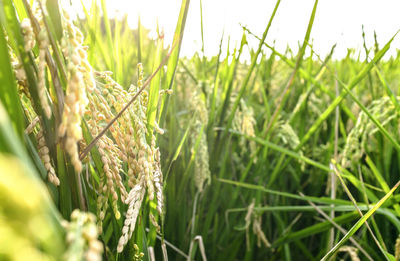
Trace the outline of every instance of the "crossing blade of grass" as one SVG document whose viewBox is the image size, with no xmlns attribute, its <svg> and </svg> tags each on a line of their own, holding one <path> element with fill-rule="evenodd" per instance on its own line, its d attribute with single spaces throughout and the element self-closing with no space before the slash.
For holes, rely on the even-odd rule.
<svg viewBox="0 0 400 261">
<path fill-rule="evenodd" d="M 280 245 L 284 242 L 290 242 L 311 236 L 312 235 L 326 231 L 330 229 L 333 224 L 328 221 L 318 223 L 289 234 L 281 237 L 275 241 L 272 245 L 273 249 Z M 332 220 L 339 225 L 344 224 L 351 221 L 356 219 L 358 215 L 357 211 L 353 211 L 353 212 L 340 215 L 336 217 Z M 377 209 L 377 213 L 382 213 L 392 221 L 394 225 L 396 225 L 397 229 L 400 229 L 400 225 L 396 217 L 392 213 L 388 212 L 382 211 L 382 209 Z M 350 207 L 354 208 L 353 206 Z"/>
<path fill-rule="evenodd" d="M 336 163 L 333 159 L 332 162 L 330 165 L 330 167 L 339 179 L 347 195 L 352 202 L 360 216 L 363 217 L 363 214 L 357 204 L 354 198 L 344 181 L 340 173 L 335 166 Z M 385 251 L 381 245 L 377 238 L 373 232 L 367 221 L 365 221 L 365 224 L 372 237 L 380 250 L 387 260 L 389 260 L 388 256 L 387 256 Z"/>
<path fill-rule="evenodd" d="M 371 222 L 375 232 L 376 232 L 378 240 L 384 249 L 386 252 L 387 250 L 387 248 L 383 239 L 382 234 L 379 227 L 378 226 L 374 216 L 371 217 Z M 369 207 L 367 208 L 370 209 L 370 204 L 368 198 L 366 194 L 363 177 L 363 175 L 361 171 L 361 167 L 359 163 L 357 167 L 358 168 L 359 178 L 359 179 L 363 185 L 363 189 L 362 194 L 365 204 Z M 382 209 L 383 207 L 379 208 Z M 380 209 L 376 210 L 379 211 L 379 210 Z"/>
<path fill-rule="evenodd" d="M 332 226 L 332 224 L 328 221 L 323 221 L 325 222 L 318 223 L 307 227 L 298 231 L 290 233 L 279 238 L 273 243 L 272 244 L 272 248 L 275 248 L 283 244 L 283 243 L 287 243 L 304 238 L 329 230 Z M 344 224 L 353 220 L 357 218 L 358 214 L 354 211 L 354 212 L 343 214 L 334 218 L 333 221 L 339 225 Z"/>
<path fill-rule="evenodd" d="M 400 181 L 396 183 L 396 184 L 389 192 L 366 213 L 363 217 L 359 219 L 356 223 L 348 232 L 335 246 L 335 247 L 330 250 L 321 260 L 329 260 L 329 259 L 351 236 L 355 234 L 354 233 L 358 231 L 358 230 L 368 219 L 371 215 L 375 213 L 378 208 L 390 197 L 400 184 Z"/>
<path fill-rule="evenodd" d="M 330 217 L 317 206 L 313 203 L 311 201 L 307 201 L 315 210 L 327 220 L 335 227 L 341 232 L 344 234 L 346 234 L 349 232 L 344 229 L 344 228 L 340 226 L 335 222 L 334 223 L 333 218 Z M 358 243 L 353 237 L 350 237 L 349 239 L 364 255 L 366 257 L 370 260 L 374 260 L 370 256 Z M 303 192 L 299 194 L 302 196 L 304 196 Z"/>
<path fill-rule="evenodd" d="M 298 195 L 286 192 L 279 191 L 268 189 L 262 186 L 229 180 L 221 178 L 216 179 L 223 183 L 229 184 L 253 190 L 258 190 L 258 191 L 274 195 L 290 198 L 301 200 L 301 201 L 306 200 L 316 203 L 328 204 L 338 206 L 337 211 L 345 211 L 346 206 L 353 205 L 350 201 L 339 199 L 333 199 L 326 197 L 318 197 L 306 196 L 302 197 Z M 382 213 L 393 223 L 400 232 L 400 222 L 397 218 L 394 212 L 388 209 L 383 210 L 378 208 L 378 212 Z M 366 210 L 370 210 L 364 204 L 357 202 L 357 206 L 361 206 L 361 209 Z M 257 210 L 266 210 L 261 207 Z M 344 209 L 340 209 L 341 205 Z"/>
<path fill-rule="evenodd" d="M 345 200 L 337 199 L 332 200 L 332 199 L 325 197 L 316 197 L 308 196 L 302 197 L 298 195 L 286 192 L 284 192 L 268 189 L 264 187 L 259 185 L 249 184 L 247 183 L 234 181 L 222 178 L 218 178 L 217 181 L 228 184 L 234 185 L 236 186 L 258 191 L 274 195 L 290 198 L 297 199 L 303 201 L 305 200 L 309 200 L 316 203 L 331 204 L 338 205 L 349 205 L 352 203 L 350 202 Z"/>
<path fill-rule="evenodd" d="M 378 183 L 386 194 L 387 193 L 391 190 L 390 189 L 388 185 L 375 165 L 372 161 L 370 157 L 368 156 L 366 156 L 366 162 L 369 167 L 374 175 Z"/>
<path fill-rule="evenodd" d="M 270 205 L 266 206 L 254 207 L 254 211 L 257 211 L 258 213 L 269 212 L 312 212 L 315 210 L 314 206 L 298 205 L 268 206 Z M 353 212 L 357 209 L 352 205 L 314 205 L 320 210 L 325 211 L 329 211 L 334 210 L 338 212 Z M 244 212 L 248 211 L 248 208 L 235 208 L 226 210 L 225 216 L 231 213 Z M 390 213 L 389 209 L 381 207 L 383 208 L 378 209 L 377 212 L 383 215 L 387 215 Z M 363 211 L 367 211 L 371 208 L 364 204 L 360 204 L 362 205 L 358 205 L 359 209 Z"/>
<path fill-rule="evenodd" d="M 388 185 L 375 165 L 370 158 L 370 157 L 367 156 L 366 158 L 366 162 L 367 164 L 370 168 L 375 177 L 385 193 L 387 193 L 391 190 L 390 189 Z M 400 207 L 398 203 L 395 203 L 393 206 L 398 216 L 400 216 Z"/>
<path fill-rule="evenodd" d="M 362 193 L 364 193 L 364 186 L 365 188 L 365 192 L 369 200 L 373 202 L 378 201 L 378 197 L 374 194 L 372 190 L 379 191 L 383 191 L 379 188 L 366 183 L 362 183 L 355 175 L 348 170 L 344 168 L 339 165 L 336 165 L 336 168 L 342 173 L 342 177 L 346 178 L 348 180 Z"/>
</svg>

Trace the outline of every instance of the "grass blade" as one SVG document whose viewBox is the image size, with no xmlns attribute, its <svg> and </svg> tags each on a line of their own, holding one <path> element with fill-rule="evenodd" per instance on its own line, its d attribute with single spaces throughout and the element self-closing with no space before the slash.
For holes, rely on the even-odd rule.
<svg viewBox="0 0 400 261">
<path fill-rule="evenodd" d="M 378 202 L 361 218 L 354 225 L 342 239 L 320 260 L 329 260 L 330 257 L 356 232 L 357 232 L 360 227 L 366 222 L 371 215 L 375 213 L 378 208 L 390 197 L 400 184 L 400 180 L 382 199 Z"/>
</svg>

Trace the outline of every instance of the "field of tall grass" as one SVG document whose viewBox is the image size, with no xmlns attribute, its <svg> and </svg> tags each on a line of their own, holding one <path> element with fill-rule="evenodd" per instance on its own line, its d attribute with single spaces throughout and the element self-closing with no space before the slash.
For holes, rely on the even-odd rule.
<svg viewBox="0 0 400 261">
<path fill-rule="evenodd" d="M 182 0 L 172 45 L 165 49 L 163 32 L 159 29 L 157 39 L 149 38 L 147 29 L 140 25 L 134 30 L 128 28 L 127 19 L 108 18 L 105 0 L 94 1 L 90 7 L 82 5 L 84 17 L 74 18 L 71 7 L 56 0 L 1 0 L 0 9 L 0 260 L 353 260 L 400 260 L 400 195 L 396 192 L 400 179 L 400 100 L 398 96 L 400 80 L 400 55 L 382 59 L 390 47 L 395 35 L 384 45 L 364 46 L 364 50 L 349 50 L 345 59 L 333 60 L 335 45 L 325 58 L 314 52 L 310 36 L 318 8 L 317 0 L 309 14 L 309 22 L 297 54 L 289 49 L 281 54 L 266 38 L 280 5 L 278 0 L 266 21 L 264 34 L 257 35 L 244 26 L 242 41 L 230 52 L 228 36 L 221 36 L 219 55 L 206 58 L 203 48 L 190 58 L 179 58 L 188 12 L 190 0 Z M 258 48 L 251 48 L 246 41 L 251 38 L 259 40 Z M 241 56 L 248 48 L 251 60 L 244 63 Z"/>
</svg>

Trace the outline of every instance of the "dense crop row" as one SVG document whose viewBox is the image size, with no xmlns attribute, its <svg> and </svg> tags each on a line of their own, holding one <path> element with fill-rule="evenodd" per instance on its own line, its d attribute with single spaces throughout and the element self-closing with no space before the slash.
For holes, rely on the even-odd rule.
<svg viewBox="0 0 400 261">
<path fill-rule="evenodd" d="M 301 47 L 295 56 L 291 50 L 281 54 L 266 39 L 281 1 L 276 3 L 262 36 L 253 35 L 250 28 L 244 28 L 242 41 L 230 53 L 226 37 L 221 39 L 219 56 L 207 57 L 200 51 L 190 58 L 178 58 L 183 36 L 189 1 L 183 1 L 172 45 L 165 50 L 162 31 L 154 41 L 148 38 L 146 29 L 130 30 L 125 19 L 108 19 L 104 1 L 98 6 L 94 2 L 89 10 L 84 8 L 85 19 L 72 19 L 69 6 L 60 6 L 58 1 L 3 0 L 0 7 L 0 259 L 11 260 L 101 260 L 207 259 L 214 260 L 327 260 L 332 256 L 354 260 L 399 260 L 400 253 L 400 208 L 395 190 L 398 186 L 400 163 L 398 88 L 400 55 L 382 61 L 393 39 L 383 46 L 365 47 L 366 59 L 361 61 L 351 49 L 346 57 L 339 61 L 331 59 L 334 50 L 324 58 L 313 52 L 310 37 L 318 2 L 314 5 Z M 256 50 L 246 45 L 249 37 L 260 40 Z M 248 47 L 252 61 L 245 63 L 239 58 Z"/>
</svg>

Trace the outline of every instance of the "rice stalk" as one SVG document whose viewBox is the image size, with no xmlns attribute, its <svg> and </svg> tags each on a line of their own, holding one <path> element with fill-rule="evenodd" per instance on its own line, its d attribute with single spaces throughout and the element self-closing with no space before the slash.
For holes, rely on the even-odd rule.
<svg viewBox="0 0 400 261">
<path fill-rule="evenodd" d="M 79 158 L 78 143 L 83 138 L 81 126 L 80 127 L 85 108 L 88 103 L 87 92 L 92 91 L 95 86 L 93 72 L 91 66 L 87 60 L 87 48 L 83 46 L 83 34 L 73 23 L 71 18 L 68 12 L 65 9 L 62 16 L 65 30 L 62 42 L 62 51 L 67 60 L 67 84 L 62 121 L 58 129 L 58 134 L 60 138 L 65 138 L 64 146 L 70 157 L 75 170 L 79 174 L 82 170 L 82 164 Z"/>
</svg>

